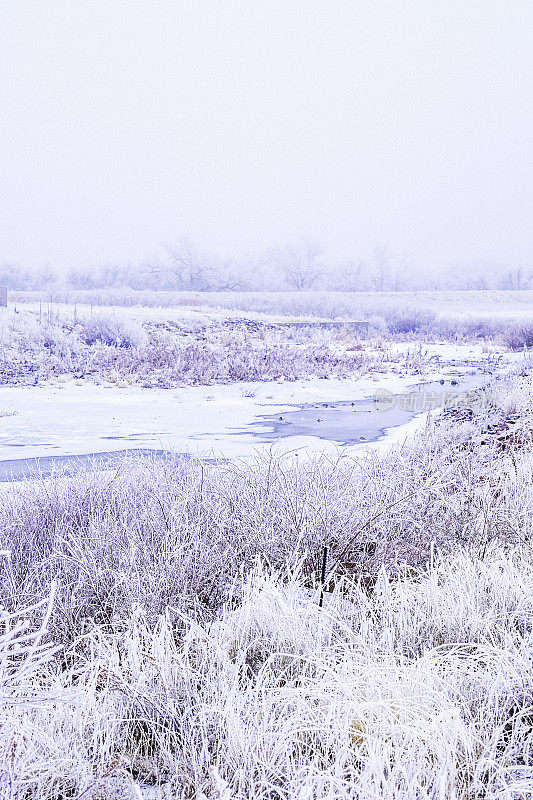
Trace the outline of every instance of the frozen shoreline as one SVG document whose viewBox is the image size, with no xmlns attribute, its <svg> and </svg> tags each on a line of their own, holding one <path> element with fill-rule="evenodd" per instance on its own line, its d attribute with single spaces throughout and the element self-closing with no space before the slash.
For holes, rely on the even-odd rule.
<svg viewBox="0 0 533 800">
<path fill-rule="evenodd" d="M 118 454 L 123 451 L 165 451 L 203 458 L 243 458 L 265 449 L 273 449 L 279 453 L 301 449 L 337 452 L 341 443 L 320 435 L 288 435 L 273 441 L 272 428 L 265 417 L 294 413 L 294 409 L 318 403 L 355 403 L 374 396 L 377 390 L 397 394 L 406 392 L 410 386 L 467 371 L 476 363 L 480 372 L 495 362 L 477 346 L 451 347 L 447 345 L 432 345 L 442 360 L 439 368 L 422 376 L 389 374 L 350 379 L 314 379 L 291 382 L 245 383 L 163 389 L 121 388 L 69 381 L 58 385 L 0 388 L 0 410 L 14 415 L 0 417 L 0 459 L 4 476 L 10 460 L 18 462 L 17 471 L 25 460 L 47 457 L 81 456 L 100 453 Z M 385 414 L 379 422 L 383 435 L 375 442 L 363 442 L 342 447 L 346 451 L 402 439 L 425 422 L 428 413 L 420 413 L 405 424 L 396 422 L 387 427 Z M 518 358 L 508 354 L 500 363 L 499 372 Z"/>
</svg>

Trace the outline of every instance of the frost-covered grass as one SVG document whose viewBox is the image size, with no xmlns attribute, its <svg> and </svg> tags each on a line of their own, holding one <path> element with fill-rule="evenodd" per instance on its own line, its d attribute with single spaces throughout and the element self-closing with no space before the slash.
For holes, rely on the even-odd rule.
<svg viewBox="0 0 533 800">
<path fill-rule="evenodd" d="M 113 474 L 84 474 L 24 486 L 6 494 L 0 512 L 0 548 L 12 554 L 0 562 L 2 602 L 10 614 L 28 607 L 29 627 L 41 627 L 40 611 L 29 607 L 48 596 L 54 579 L 58 587 L 48 623 L 49 643 L 62 645 L 54 659 L 6 689 L 11 701 L 0 704 L 1 796 L 15 799 L 149 797 L 149 786 L 161 787 L 162 798 L 388 798 L 402 800 L 527 798 L 533 784 L 533 475 L 531 374 L 500 384 L 501 401 L 495 407 L 480 403 L 469 418 L 432 424 L 417 440 L 384 454 L 374 452 L 359 460 L 294 457 L 215 465 L 182 460 L 130 462 Z M 329 552 L 325 598 L 320 609 L 318 576 L 324 545 Z"/>
<path fill-rule="evenodd" d="M 148 309 L 174 310 L 177 319 L 185 317 L 191 320 L 195 314 L 221 314 L 289 319 L 312 320 L 369 320 L 371 331 L 388 337 L 399 338 L 416 336 L 425 340 L 435 338 L 455 341 L 494 340 L 515 350 L 533 346 L 533 291 L 455 291 L 383 292 L 186 292 L 119 289 L 73 290 L 55 290 L 52 296 L 42 292 L 11 292 L 10 303 L 19 306 L 40 304 L 41 313 L 53 314 L 92 311 L 104 306 L 108 314 L 110 309 L 128 309 L 133 317 L 144 317 Z"/>
<path fill-rule="evenodd" d="M 489 319 L 494 315 L 518 319 L 530 315 L 533 304 L 533 290 L 521 291 L 455 291 L 349 292 L 327 291 L 279 291 L 205 292 L 137 290 L 127 288 L 82 290 L 54 288 L 53 293 L 13 291 L 9 293 L 10 303 L 53 303 L 83 304 L 97 306 L 150 307 L 216 307 L 291 316 L 303 315 L 324 318 L 370 316 L 397 309 L 410 308 L 447 317 L 474 317 Z"/>
<path fill-rule="evenodd" d="M 382 371 L 390 364 L 405 361 L 404 357 L 391 351 L 378 334 L 365 346 L 356 333 L 344 329 L 329 331 L 310 328 L 295 330 L 269 325 L 250 326 L 244 323 L 209 325 L 198 330 L 189 325 L 170 322 L 141 323 L 124 315 L 96 314 L 78 319 L 70 317 L 51 318 L 24 311 L 0 317 L 0 384 L 35 382 L 62 374 L 136 384 L 146 387 L 202 384 L 306 378 L 353 377 L 370 371 Z"/>
<path fill-rule="evenodd" d="M 278 576 L 256 567 L 213 625 L 200 625 L 172 608 L 152 626 L 141 606 L 133 608 L 120 633 L 111 635 L 95 627 L 83 642 L 90 655 L 50 675 L 40 704 L 22 701 L 3 712 L 4 797 L 150 797 L 148 784 L 159 784 L 161 797 L 198 798 L 403 798 L 527 798 L 533 782 L 533 571 L 528 557 L 495 549 L 482 560 L 458 551 L 452 561 L 437 557 L 425 573 L 392 581 L 382 572 L 371 595 L 355 584 L 338 584 L 321 609 L 299 576 Z M 186 632 L 176 639 L 176 619 Z"/>
</svg>

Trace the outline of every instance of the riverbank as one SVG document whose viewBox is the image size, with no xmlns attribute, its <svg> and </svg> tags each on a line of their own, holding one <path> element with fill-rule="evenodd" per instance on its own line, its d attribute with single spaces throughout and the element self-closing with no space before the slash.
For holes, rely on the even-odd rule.
<svg viewBox="0 0 533 800">
<path fill-rule="evenodd" d="M 0 462 L 134 450 L 168 451 L 188 454 L 195 457 L 230 458 L 246 457 L 275 443 L 278 452 L 304 447 L 331 452 L 339 445 L 357 446 L 381 438 L 419 414 L 434 408 L 436 395 L 443 401 L 460 393 L 463 387 L 478 385 L 522 362 L 522 355 L 483 351 L 483 347 L 438 345 L 428 346 L 424 354 L 427 364 L 422 370 L 410 354 L 411 345 L 397 345 L 397 356 L 402 358 L 402 366 L 361 377 L 229 384 L 162 389 L 120 388 L 113 384 L 97 385 L 89 381 L 57 380 L 33 387 L 0 387 L 0 407 L 5 413 L 0 419 Z M 317 402 L 328 405 L 319 415 L 308 414 L 307 427 L 293 423 L 302 409 L 315 407 Z M 412 395 L 414 384 L 427 393 L 426 409 L 418 403 L 402 403 L 401 398 Z M 373 400 L 390 394 L 401 397 L 396 407 L 387 408 Z M 335 413 L 333 434 L 324 421 Z"/>
<path fill-rule="evenodd" d="M 2 739 L 11 754 L 0 780 L 20 796 L 47 798 L 69 795 L 92 798 L 214 797 L 221 786 L 229 799 L 253 796 L 291 798 L 320 785 L 349 797 L 354 786 L 400 793 L 408 771 L 410 785 L 434 796 L 445 786 L 447 794 L 517 792 L 530 785 L 529 765 L 522 760 L 530 747 L 532 575 L 533 463 L 532 375 L 524 369 L 500 382 L 498 403 L 473 402 L 469 411 L 451 409 L 400 446 L 365 452 L 364 457 L 311 455 L 304 459 L 269 454 L 211 465 L 195 459 L 130 461 L 116 470 L 20 483 L 6 493 L 0 511 L 0 569 L 3 613 L 29 622 L 20 635 L 38 641 L 23 669 L 4 649 Z M 51 595 L 49 611 L 35 603 Z M 319 582 L 326 547 L 325 581 Z"/>
</svg>

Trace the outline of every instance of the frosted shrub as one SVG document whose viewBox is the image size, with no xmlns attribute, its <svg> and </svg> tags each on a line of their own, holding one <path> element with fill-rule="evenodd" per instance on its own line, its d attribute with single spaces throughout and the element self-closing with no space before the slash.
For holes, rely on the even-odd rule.
<svg viewBox="0 0 533 800">
<path fill-rule="evenodd" d="M 76 331 L 80 338 L 85 344 L 90 345 L 97 343 L 124 348 L 138 347 L 146 343 L 146 335 L 141 325 L 126 319 L 109 316 L 97 315 L 79 322 L 76 327 Z"/>
<path fill-rule="evenodd" d="M 390 310 L 385 313 L 385 320 L 388 330 L 394 334 L 401 334 L 414 333 L 425 330 L 429 330 L 436 317 L 436 313 L 431 311 L 418 308 L 414 307 L 403 307 Z"/>
<path fill-rule="evenodd" d="M 504 340 L 511 350 L 518 350 L 533 347 L 533 322 L 526 322 L 519 324 L 512 324 L 506 331 L 504 335 Z"/>
<path fill-rule="evenodd" d="M 349 353 L 339 348 L 330 335 L 321 337 L 316 331 L 310 336 L 266 328 L 258 335 L 241 326 L 228 329 L 223 326 L 207 328 L 200 337 L 180 328 L 167 329 L 156 324 L 143 327 L 135 322 L 111 316 L 94 316 L 76 322 L 74 316 L 61 322 L 45 318 L 40 321 L 31 314 L 14 314 L 12 323 L 0 329 L 1 360 L 0 371 L 0 384 L 33 382 L 62 373 L 71 373 L 78 378 L 94 376 L 140 382 L 143 386 L 171 386 L 177 383 L 204 384 L 223 382 L 276 380 L 281 377 L 290 380 L 312 376 L 327 377 L 353 377 L 372 367 L 381 365 L 384 356 L 375 352 Z"/>
</svg>

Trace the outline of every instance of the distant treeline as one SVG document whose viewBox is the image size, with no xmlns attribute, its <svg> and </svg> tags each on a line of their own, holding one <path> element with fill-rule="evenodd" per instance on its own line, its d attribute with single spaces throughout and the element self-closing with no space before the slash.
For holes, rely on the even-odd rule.
<svg viewBox="0 0 533 800">
<path fill-rule="evenodd" d="M 482 290 L 486 289 L 521 290 L 533 288 L 533 268 L 484 266 L 436 271 L 416 266 L 405 259 L 378 248 L 369 259 L 333 264 L 319 245 L 309 242 L 270 251 L 261 256 L 240 261 L 225 259 L 206 254 L 188 241 L 167 249 L 165 257 L 159 260 L 118 266 L 113 265 L 91 268 L 74 268 L 63 273 L 49 268 L 31 271 L 7 262 L 0 266 L 0 284 L 16 290 L 42 290 L 65 287 L 81 290 L 112 288 L 128 288 L 134 290 L 191 291 L 247 291 L 322 290 L 360 292 L 368 291 L 457 290 Z"/>
</svg>

